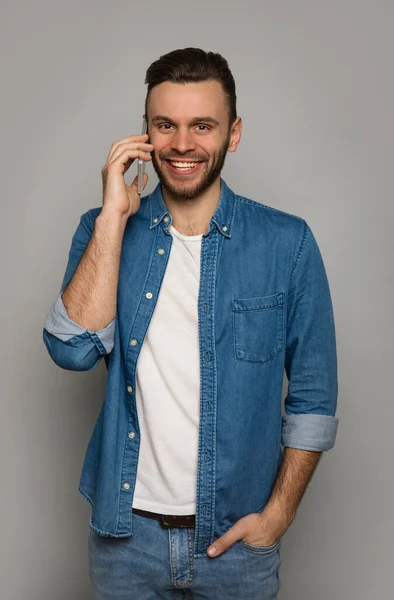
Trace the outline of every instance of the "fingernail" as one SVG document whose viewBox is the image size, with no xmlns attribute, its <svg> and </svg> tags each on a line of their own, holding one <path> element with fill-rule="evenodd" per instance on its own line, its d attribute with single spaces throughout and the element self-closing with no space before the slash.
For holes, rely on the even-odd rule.
<svg viewBox="0 0 394 600">
<path fill-rule="evenodd" d="M 208 549 L 208 554 L 211 555 L 211 556 L 216 554 L 216 548 L 213 546 Z"/>
</svg>

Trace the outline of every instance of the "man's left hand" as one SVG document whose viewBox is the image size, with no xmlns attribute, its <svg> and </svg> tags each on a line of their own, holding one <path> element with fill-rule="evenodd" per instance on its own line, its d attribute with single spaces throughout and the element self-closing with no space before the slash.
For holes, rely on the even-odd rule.
<svg viewBox="0 0 394 600">
<path fill-rule="evenodd" d="M 221 554 L 236 542 L 241 540 L 250 545 L 261 546 L 270 546 L 276 543 L 287 529 L 289 525 L 285 520 L 282 515 L 266 515 L 264 511 L 261 513 L 252 513 L 245 516 L 238 520 L 226 533 L 216 540 L 207 550 L 208 556 L 215 557 Z M 214 547 L 216 551 L 213 554 L 209 551 Z"/>
</svg>

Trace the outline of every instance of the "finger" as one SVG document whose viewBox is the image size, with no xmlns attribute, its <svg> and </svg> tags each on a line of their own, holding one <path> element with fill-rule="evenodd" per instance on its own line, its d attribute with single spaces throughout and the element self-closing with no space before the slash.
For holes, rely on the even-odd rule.
<svg viewBox="0 0 394 600">
<path fill-rule="evenodd" d="M 120 144 L 130 143 L 137 142 L 145 142 L 149 139 L 149 135 L 147 134 L 140 135 L 142 134 L 138 135 L 132 135 L 117 141 L 112 144 L 107 158 L 107 162 L 109 160 Z"/>
<path fill-rule="evenodd" d="M 154 147 L 152 144 L 143 143 L 139 143 L 123 144 L 119 145 L 112 155 L 109 162 L 113 162 L 117 157 L 121 155 L 123 151 L 128 150 L 142 150 L 148 153 L 153 151 Z"/>
<path fill-rule="evenodd" d="M 148 152 L 153 151 L 154 147 L 153 145 L 144 141 L 135 141 L 133 142 L 123 143 L 116 146 L 110 154 L 109 158 L 107 162 L 109 162 L 121 154 L 122 151 L 129 148 L 132 149 L 142 149 Z"/>
<path fill-rule="evenodd" d="M 151 156 L 141 150 L 133 150 L 129 149 L 122 152 L 117 156 L 107 165 L 107 169 L 117 164 L 124 166 L 124 171 L 125 173 L 136 158 L 140 158 L 146 162 L 148 162 L 152 160 Z"/>
</svg>

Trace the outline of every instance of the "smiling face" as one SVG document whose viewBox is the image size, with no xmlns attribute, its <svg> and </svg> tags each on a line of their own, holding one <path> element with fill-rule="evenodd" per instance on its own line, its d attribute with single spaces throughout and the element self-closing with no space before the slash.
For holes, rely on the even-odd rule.
<svg viewBox="0 0 394 600">
<path fill-rule="evenodd" d="M 225 161 L 226 153 L 235 151 L 239 142 L 241 131 L 241 119 L 237 118 L 229 130 L 229 110 L 227 100 L 220 83 L 216 81 L 205 81 L 197 83 L 180 83 L 164 82 L 156 86 L 151 90 L 148 102 L 148 128 L 150 140 L 154 147 L 152 154 L 152 163 L 162 185 L 173 196 L 190 199 L 197 197 L 214 183 L 220 175 Z"/>
</svg>

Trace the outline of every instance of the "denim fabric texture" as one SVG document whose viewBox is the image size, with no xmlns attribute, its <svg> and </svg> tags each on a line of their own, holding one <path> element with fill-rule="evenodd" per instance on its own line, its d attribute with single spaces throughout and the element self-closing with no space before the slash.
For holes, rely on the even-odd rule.
<svg viewBox="0 0 394 600">
<path fill-rule="evenodd" d="M 300 449 L 320 451 L 333 448 L 339 420 L 335 417 L 338 390 L 336 345 L 333 308 L 323 260 L 313 233 L 304 219 L 238 195 L 221 178 L 221 196 L 207 231 L 202 238 L 198 317 L 200 356 L 200 411 L 195 534 L 193 538 L 194 558 L 206 556 L 207 547 L 243 516 L 263 510 L 270 496 L 281 461 L 281 445 Z M 93 208 L 82 215 L 72 240 L 67 267 L 59 294 L 44 321 L 43 339 L 53 361 L 63 369 L 91 371 L 104 358 L 108 373 L 105 397 L 89 442 L 80 479 L 79 491 L 91 504 L 91 529 L 101 536 L 120 538 L 132 535 L 134 518 L 132 504 L 137 471 L 140 437 L 135 395 L 137 359 L 156 304 L 171 248 L 172 236 L 169 230 L 172 220 L 165 204 L 160 183 L 152 193 L 142 198 L 140 209 L 127 222 L 121 253 L 116 318 L 101 331 L 89 331 L 69 319 L 60 295 L 71 279 L 94 230 L 94 223 L 102 208 Z M 289 381 L 283 416 L 281 402 L 284 371 Z"/>
<path fill-rule="evenodd" d="M 236 542 L 222 554 L 214 559 L 207 556 L 195 558 L 193 552 L 195 531 L 191 528 L 176 528 L 162 529 L 159 522 L 133 513 L 133 535 L 126 538 L 105 538 L 90 530 L 88 540 L 88 560 L 94 600 L 155 600 L 159 598 L 171 600 L 225 600 L 276 600 L 281 584 L 279 573 L 281 561 L 279 548 L 280 543 L 264 548 L 258 548 L 246 545 L 241 541 Z"/>
</svg>

